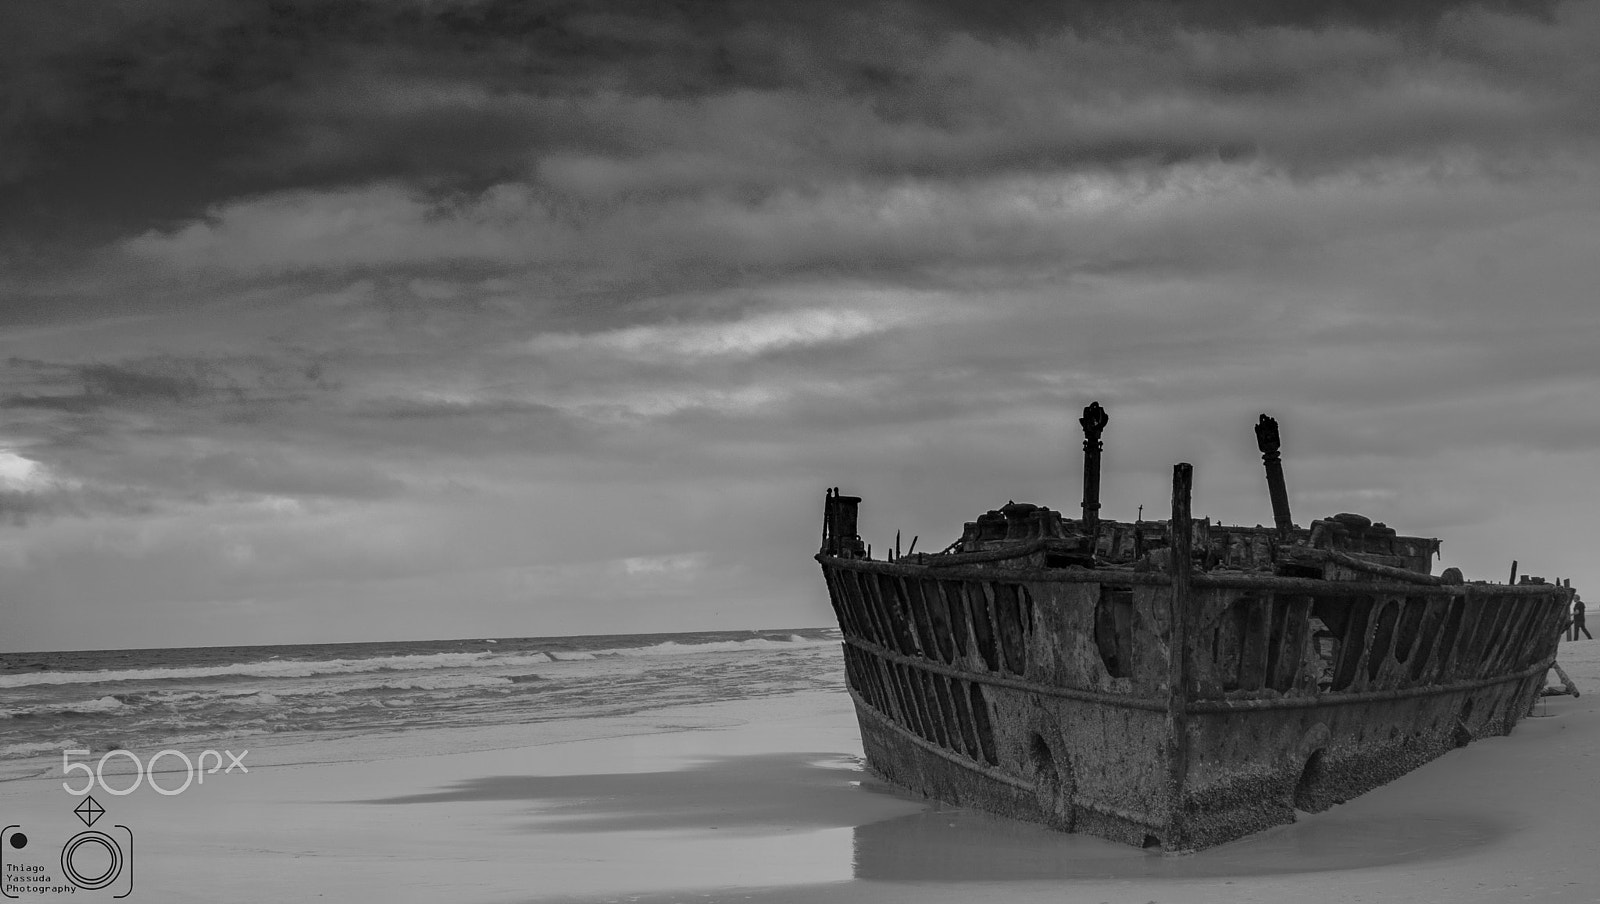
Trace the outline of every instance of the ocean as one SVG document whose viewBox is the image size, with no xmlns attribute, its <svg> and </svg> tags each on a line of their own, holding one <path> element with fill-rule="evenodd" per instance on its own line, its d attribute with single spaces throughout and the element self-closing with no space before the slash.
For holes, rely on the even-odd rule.
<svg viewBox="0 0 1600 904">
<path fill-rule="evenodd" d="M 844 688 L 837 628 L 266 646 L 247 646 L 0 654 L 0 781 L 60 772 L 63 750 L 88 750 L 96 757 L 117 748 L 149 755 L 161 750 L 252 749 L 258 762 L 271 749 L 334 750 L 327 742 L 396 737 L 414 728 L 450 728 L 449 738 L 489 738 L 481 729 L 502 728 L 493 738 L 516 738 L 515 727 L 592 716 L 624 714 L 679 704 L 783 695 L 806 688 Z"/>
</svg>

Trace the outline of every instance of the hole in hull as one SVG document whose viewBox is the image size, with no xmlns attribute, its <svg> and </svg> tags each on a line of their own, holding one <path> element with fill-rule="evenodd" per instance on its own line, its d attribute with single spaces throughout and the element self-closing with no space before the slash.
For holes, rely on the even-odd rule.
<svg viewBox="0 0 1600 904">
<path fill-rule="evenodd" d="M 1027 629 L 1023 600 L 1025 590 L 1015 585 L 1004 583 L 996 583 L 991 586 L 993 592 L 1000 645 L 1006 667 L 1013 675 L 1022 676 L 1026 674 L 1026 641 Z"/>
<path fill-rule="evenodd" d="M 995 748 L 992 728 L 985 698 L 980 685 L 973 682 L 970 686 L 970 703 L 974 724 L 984 761 L 993 766 L 999 764 Z"/>
<path fill-rule="evenodd" d="M 1379 613 L 1372 643 L 1368 652 L 1367 672 L 1369 681 L 1376 681 L 1391 648 L 1400 615 L 1400 604 L 1392 599 L 1383 606 Z"/>
<path fill-rule="evenodd" d="M 1059 778 L 1051 750 L 1041 735 L 1034 733 L 1029 744 L 1029 757 L 1041 784 L 1058 782 Z"/>
<path fill-rule="evenodd" d="M 958 656 L 966 657 L 968 649 L 969 620 L 966 601 L 962 593 L 960 584 L 952 581 L 940 581 L 947 608 L 953 639 Z"/>
<path fill-rule="evenodd" d="M 1424 597 L 1409 597 L 1405 600 L 1403 612 L 1400 618 L 1394 645 L 1394 658 L 1403 664 L 1408 660 L 1419 634 L 1424 617 L 1428 609 L 1428 600 Z"/>
<path fill-rule="evenodd" d="M 1354 597 L 1347 605 L 1348 618 L 1340 635 L 1340 645 L 1341 657 L 1333 680 L 1332 691 L 1346 691 L 1355 680 L 1366 645 L 1365 640 L 1373 603 L 1370 597 Z"/>
<path fill-rule="evenodd" d="M 1295 808 L 1303 811 L 1314 812 L 1317 808 L 1314 796 L 1314 789 L 1321 781 L 1325 771 L 1323 750 L 1317 749 L 1308 758 L 1295 788 L 1293 804 Z"/>
<path fill-rule="evenodd" d="M 994 629 L 989 617 L 987 598 L 981 585 L 969 582 L 964 586 L 969 603 L 968 610 L 971 615 L 975 638 L 984 663 L 990 671 L 999 671 L 999 661 L 996 649 Z"/>
<path fill-rule="evenodd" d="M 1129 677 L 1131 673 L 1132 657 L 1132 628 L 1133 594 L 1131 587 L 1118 587 L 1102 586 L 1095 610 L 1094 636 L 1098 652 L 1108 675 L 1113 678 Z"/>
<path fill-rule="evenodd" d="M 1473 701 L 1469 698 L 1464 705 L 1452 733 L 1452 739 L 1456 747 L 1465 747 L 1475 738 L 1469 726 L 1469 722 L 1473 709 Z"/>
</svg>

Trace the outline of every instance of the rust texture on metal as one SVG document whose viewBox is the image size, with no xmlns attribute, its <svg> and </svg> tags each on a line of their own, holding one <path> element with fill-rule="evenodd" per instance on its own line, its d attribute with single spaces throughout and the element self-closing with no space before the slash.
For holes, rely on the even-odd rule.
<svg viewBox="0 0 1600 904">
<path fill-rule="evenodd" d="M 1109 416 L 1098 402 L 1092 402 L 1084 411 L 1079 421 L 1084 434 L 1083 447 L 1084 457 L 1083 476 L 1082 521 L 1088 531 L 1092 532 L 1097 521 L 1100 508 L 1099 494 L 1101 454 L 1103 450 L 1102 434 L 1109 421 Z"/>
<path fill-rule="evenodd" d="M 911 553 L 892 562 L 872 560 L 856 531 L 859 498 L 828 490 L 820 565 L 844 639 L 844 661 L 869 767 L 888 781 L 943 801 L 1142 846 L 1181 852 L 1223 843 L 1350 799 L 1477 738 L 1508 733 L 1542 691 L 1572 594 L 1571 587 L 1527 578 L 1515 585 L 1460 581 L 1459 573 L 1430 574 L 1439 541 L 1405 535 L 1345 512 L 1281 534 L 1277 528 L 1219 526 L 1191 516 L 1192 468 L 1174 468 L 1172 514 L 1166 522 L 1070 520 L 1047 508 L 1015 501 L 976 519 L 944 553 Z"/>
<path fill-rule="evenodd" d="M 858 533 L 858 508 L 861 501 L 860 497 L 841 495 L 836 487 L 828 491 L 825 499 L 823 541 L 823 552 L 829 556 L 850 558 L 865 557 L 867 552 Z"/>
<path fill-rule="evenodd" d="M 1183 799 L 1189 756 L 1188 708 L 1190 685 L 1189 646 L 1180 640 L 1189 636 L 1188 621 L 1191 609 L 1190 573 L 1192 566 L 1192 532 L 1180 527 L 1191 523 L 1192 464 L 1180 463 L 1174 467 L 1170 519 L 1172 556 L 1169 571 L 1171 576 L 1169 630 L 1168 670 L 1167 755 L 1169 768 L 1167 812 L 1169 837 L 1180 838 L 1184 836 Z"/>
<path fill-rule="evenodd" d="M 1280 451 L 1281 441 L 1278 421 L 1263 413 L 1255 427 L 1259 451 L 1262 456 L 1276 528 L 1281 536 L 1287 536 L 1293 527 Z"/>
</svg>

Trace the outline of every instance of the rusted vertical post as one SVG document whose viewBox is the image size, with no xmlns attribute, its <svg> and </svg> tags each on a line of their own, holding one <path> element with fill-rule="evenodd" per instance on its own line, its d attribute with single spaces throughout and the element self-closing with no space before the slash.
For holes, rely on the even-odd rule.
<svg viewBox="0 0 1600 904">
<path fill-rule="evenodd" d="M 1281 537 L 1286 538 L 1293 528 L 1280 452 L 1280 436 L 1277 420 L 1263 413 L 1255 427 L 1259 450 L 1262 455 L 1276 527 Z"/>
<path fill-rule="evenodd" d="M 833 531 L 834 509 L 833 496 L 834 492 L 833 488 L 827 488 L 825 494 L 825 501 L 823 525 L 821 552 L 831 555 L 835 554 L 830 541 Z"/>
<path fill-rule="evenodd" d="M 1092 538 L 1096 535 L 1099 509 L 1100 462 L 1103 445 L 1100 438 L 1110 418 L 1097 401 L 1085 408 L 1080 421 L 1085 437 L 1083 443 L 1084 457 L 1082 517 L 1085 532 Z"/>
<path fill-rule="evenodd" d="M 1175 850 L 1186 848 L 1186 830 L 1181 824 L 1188 758 L 1187 709 L 1189 689 L 1188 636 L 1192 534 L 1191 500 L 1193 467 L 1188 463 L 1179 463 L 1174 468 L 1171 518 L 1169 522 L 1171 561 L 1170 565 L 1171 605 L 1168 645 L 1168 681 L 1169 685 L 1167 754 L 1169 763 L 1168 796 L 1169 803 L 1168 836 L 1162 840 L 1164 849 Z"/>
</svg>

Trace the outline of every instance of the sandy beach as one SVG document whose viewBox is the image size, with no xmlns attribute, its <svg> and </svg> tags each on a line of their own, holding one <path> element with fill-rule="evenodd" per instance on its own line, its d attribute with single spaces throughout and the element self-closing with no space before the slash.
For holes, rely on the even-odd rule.
<svg viewBox="0 0 1600 904">
<path fill-rule="evenodd" d="M 98 828 L 120 824 L 133 838 L 131 900 L 182 902 L 312 900 L 410 902 L 675 901 L 868 902 L 1043 901 L 1132 902 L 1312 901 L 1593 902 L 1600 893 L 1600 870 L 1591 854 L 1595 800 L 1590 778 L 1600 734 L 1600 642 L 1563 643 L 1560 658 L 1584 696 L 1549 698 L 1509 736 L 1477 742 L 1355 801 L 1239 842 L 1195 854 L 1165 856 L 937 805 L 885 789 L 862 771 L 856 723 L 845 694 L 817 689 L 769 699 L 668 707 L 630 715 L 486 729 L 474 737 L 432 736 L 426 730 L 338 743 L 275 746 L 245 756 L 249 772 L 217 773 L 171 797 L 140 787 L 125 796 L 95 795 L 107 812 Z M 56 774 L 0 784 L 2 821 L 30 829 L 36 853 L 70 836 L 77 803 Z M 182 775 L 162 774 L 163 786 L 180 785 Z"/>
</svg>

